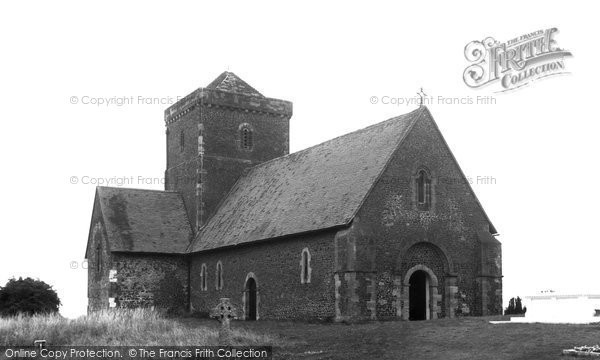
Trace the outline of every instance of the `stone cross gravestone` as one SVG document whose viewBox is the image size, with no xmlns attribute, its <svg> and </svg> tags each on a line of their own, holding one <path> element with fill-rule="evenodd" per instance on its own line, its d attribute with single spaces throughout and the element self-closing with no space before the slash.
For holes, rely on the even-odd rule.
<svg viewBox="0 0 600 360">
<path fill-rule="evenodd" d="M 211 312 L 210 316 L 218 320 L 221 324 L 219 331 L 219 344 L 221 345 L 230 346 L 232 341 L 232 331 L 230 325 L 230 321 L 237 318 L 237 310 L 231 303 L 229 298 L 221 298 L 219 303 Z"/>
</svg>

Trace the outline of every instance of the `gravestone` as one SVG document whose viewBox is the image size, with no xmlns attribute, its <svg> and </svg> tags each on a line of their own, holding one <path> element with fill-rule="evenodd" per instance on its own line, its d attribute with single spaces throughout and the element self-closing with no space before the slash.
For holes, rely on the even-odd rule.
<svg viewBox="0 0 600 360">
<path fill-rule="evenodd" d="M 217 319 L 221 324 L 219 331 L 219 345 L 231 346 L 232 340 L 232 331 L 230 325 L 230 321 L 237 318 L 237 310 L 231 303 L 229 298 L 221 298 L 219 304 L 215 307 L 213 309 L 210 314 L 211 317 Z"/>
</svg>

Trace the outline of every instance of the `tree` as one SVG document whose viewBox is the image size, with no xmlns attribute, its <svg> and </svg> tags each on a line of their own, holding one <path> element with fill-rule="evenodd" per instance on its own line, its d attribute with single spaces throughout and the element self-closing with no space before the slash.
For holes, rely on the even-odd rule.
<svg viewBox="0 0 600 360">
<path fill-rule="evenodd" d="M 515 313 L 515 298 L 511 298 L 509 301 L 509 305 L 508 306 L 505 310 L 505 315 L 511 315 Z"/>
<path fill-rule="evenodd" d="M 519 297 L 517 297 L 515 303 L 515 313 L 518 314 L 522 314 L 523 312 L 521 298 Z"/>
<path fill-rule="evenodd" d="M 522 307 L 522 301 L 520 297 L 514 298 L 514 297 L 509 300 L 509 304 L 507 308 L 505 310 L 505 315 L 512 315 L 525 314 L 527 309 L 526 307 Z"/>
<path fill-rule="evenodd" d="M 11 278 L 4 287 L 0 287 L 0 316 L 10 316 L 20 314 L 31 315 L 36 314 L 57 313 L 61 303 L 56 291 L 49 285 L 42 281 L 33 279 L 28 277 L 24 279 L 20 277 L 18 280 Z"/>
</svg>

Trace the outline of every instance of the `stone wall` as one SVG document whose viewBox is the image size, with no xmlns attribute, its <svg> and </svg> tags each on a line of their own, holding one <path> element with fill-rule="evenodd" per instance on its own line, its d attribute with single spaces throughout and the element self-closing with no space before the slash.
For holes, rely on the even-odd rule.
<svg viewBox="0 0 600 360">
<path fill-rule="evenodd" d="M 336 242 L 336 253 L 345 260 L 345 265 L 338 266 L 340 271 L 361 273 L 368 278 L 375 278 L 376 286 L 368 289 L 368 281 L 354 282 L 354 286 L 360 286 L 354 292 L 372 292 L 370 299 L 376 301 L 376 314 L 380 319 L 405 317 L 408 286 L 404 285 L 406 273 L 413 265 L 422 264 L 431 269 L 438 280 L 436 308 L 438 317 L 449 317 L 465 315 L 501 314 L 501 270 L 500 243 L 489 234 L 490 224 L 431 118 L 418 120 L 401 145 L 358 213 L 348 234 L 344 235 L 345 241 Z M 431 205 L 425 209 L 417 204 L 415 180 L 420 169 L 426 169 L 431 178 Z M 346 317 L 367 318 L 373 316 L 373 309 L 357 307 L 342 315 Z M 482 249 L 479 232 L 487 233 L 493 244 Z M 341 289 L 346 286 L 340 273 Z"/>
<path fill-rule="evenodd" d="M 480 242 L 479 242 L 481 258 L 480 264 L 479 275 L 477 281 L 480 288 L 480 301 L 482 305 L 482 315 L 502 314 L 503 310 L 502 305 L 502 280 L 501 265 L 502 261 L 501 244 L 494 238 L 484 231 L 480 231 L 478 234 Z"/>
<path fill-rule="evenodd" d="M 491 226 L 433 121 L 427 118 L 416 123 L 365 200 L 349 227 L 243 245 L 184 256 L 123 253 L 110 253 L 101 219 L 93 216 L 92 239 L 88 254 L 88 297 L 91 311 L 114 306 L 126 307 L 161 306 L 177 312 L 189 306 L 193 312 L 206 314 L 223 297 L 228 297 L 243 313 L 246 300 L 245 282 L 252 276 L 258 284 L 258 319 L 334 319 L 341 321 L 408 318 L 408 281 L 411 271 L 418 269 L 428 272 L 431 303 L 429 307 L 431 318 L 499 314 L 502 310 L 502 284 L 501 245 L 490 233 Z M 170 112 L 166 117 L 169 133 L 167 137 L 168 158 L 167 189 L 181 191 L 192 222 L 195 216 L 195 172 L 200 163 L 195 154 L 197 150 L 198 118 L 204 119 L 203 202 L 208 217 L 240 175 L 253 165 L 288 152 L 289 116 L 281 114 L 199 104 L 203 109 L 177 110 L 183 114 L 176 118 Z M 431 177 L 431 200 L 428 206 L 418 205 L 415 183 L 418 172 L 424 168 Z M 238 128 L 242 122 L 251 124 L 255 132 L 256 147 L 250 153 L 239 148 Z M 302 251 L 306 248 L 310 251 L 311 281 L 304 284 L 301 278 Z M 219 260 L 223 265 L 223 288 L 216 289 L 216 267 Z M 181 128 L 186 135 L 186 149 L 181 153 L 177 147 Z M 201 289 L 201 271 L 203 263 L 206 267 L 207 289 Z M 180 183 L 182 175 L 188 181 Z"/>
<path fill-rule="evenodd" d="M 271 241 L 192 255 L 190 277 L 192 310 L 204 314 L 218 303 L 219 298 L 226 297 L 230 298 L 233 304 L 239 308 L 243 317 L 245 286 L 248 274 L 252 274 L 257 283 L 258 293 L 258 319 L 332 319 L 335 314 L 334 306 L 333 239 L 335 232 L 328 231 L 315 234 L 297 236 Z M 302 283 L 301 274 L 302 252 L 305 247 L 310 251 L 310 283 Z M 223 287 L 220 291 L 216 289 L 216 265 L 219 260 L 223 265 Z M 207 290 L 201 290 L 201 273 L 202 263 L 207 267 Z"/>
<path fill-rule="evenodd" d="M 351 226 L 337 232 L 334 241 L 335 285 L 335 299 L 336 321 L 356 321 L 376 319 L 376 298 L 375 289 L 376 285 L 375 258 L 375 253 L 371 251 L 374 247 L 372 238 L 362 231 L 360 218 L 355 217 Z M 356 247 L 367 243 L 359 253 Z"/>
<path fill-rule="evenodd" d="M 111 294 L 117 307 L 125 308 L 154 307 L 163 309 L 173 313 L 182 313 L 188 309 L 188 261 L 181 255 L 176 255 L 121 253 L 113 253 L 110 278 Z"/>
<path fill-rule="evenodd" d="M 199 220 L 201 224 L 212 215 L 221 201 L 241 175 L 248 169 L 262 162 L 289 154 L 289 120 L 292 114 L 292 104 L 288 101 L 229 94 L 209 89 L 199 89 L 165 111 L 167 147 L 167 164 L 165 189 L 178 191 L 182 193 L 190 221 L 195 226 L 198 211 L 202 212 Z M 243 123 L 251 128 L 254 146 L 250 150 L 240 147 L 240 127 Z M 201 205 L 197 204 L 196 188 L 199 183 Z M 179 148 L 182 131 L 185 140 L 183 149 Z M 202 131 L 202 145 L 198 137 Z M 198 155 L 202 147 L 203 155 Z"/>
<path fill-rule="evenodd" d="M 111 264 L 111 253 L 109 250 L 108 238 L 101 213 L 100 205 L 98 201 L 94 201 L 94 205 L 92 213 L 91 225 L 89 235 L 86 252 L 88 279 L 87 287 L 88 307 L 87 309 L 88 313 L 109 308 L 109 271 Z"/>
<path fill-rule="evenodd" d="M 127 253 L 114 253 L 109 250 L 102 220 L 96 217 L 92 223 L 91 238 L 87 251 L 88 267 L 88 313 L 118 307 L 125 308 L 154 307 L 163 308 L 168 311 L 178 313 L 186 311 L 188 302 L 188 263 L 186 258 L 182 255 L 145 254 Z"/>
<path fill-rule="evenodd" d="M 103 223 L 97 215 L 92 218 L 92 227 L 87 251 L 88 269 L 88 313 L 96 311 L 109 309 L 109 292 L 110 287 L 109 282 L 109 271 L 111 264 L 111 254 L 108 248 L 107 238 Z"/>
</svg>

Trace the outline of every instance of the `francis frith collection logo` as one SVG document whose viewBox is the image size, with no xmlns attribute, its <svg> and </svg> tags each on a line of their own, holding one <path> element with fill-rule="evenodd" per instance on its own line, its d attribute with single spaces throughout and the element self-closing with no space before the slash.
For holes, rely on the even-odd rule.
<svg viewBox="0 0 600 360">
<path fill-rule="evenodd" d="M 558 47 L 554 36 L 558 31 L 556 27 L 544 30 L 540 30 L 519 36 L 505 42 L 501 43 L 490 37 L 480 41 L 472 41 L 465 46 L 464 53 L 465 57 L 470 64 L 464 71 L 463 78 L 467 86 L 474 88 L 479 88 L 483 86 L 495 84 L 499 86 L 498 92 L 514 90 L 530 84 L 531 82 L 548 77 L 567 73 L 565 69 L 565 58 L 572 56 L 570 52 Z"/>
</svg>

